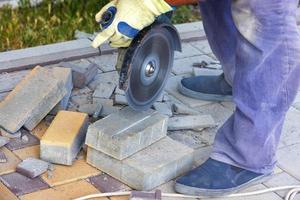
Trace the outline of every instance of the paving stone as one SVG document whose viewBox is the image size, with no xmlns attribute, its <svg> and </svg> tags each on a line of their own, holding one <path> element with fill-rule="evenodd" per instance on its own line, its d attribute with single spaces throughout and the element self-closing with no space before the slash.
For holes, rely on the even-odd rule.
<svg viewBox="0 0 300 200">
<path fill-rule="evenodd" d="M 112 83 L 99 83 L 96 88 L 94 93 L 93 94 L 93 98 L 104 98 L 109 99 L 112 95 L 116 87 L 117 86 Z"/>
<path fill-rule="evenodd" d="M 282 200 L 282 198 L 275 193 L 273 192 L 269 193 L 267 193 L 259 195 L 250 196 L 244 197 L 237 197 L 229 198 L 231 199 L 225 197 L 223 198 L 215 198 L 215 200 Z M 261 184 L 257 185 L 255 185 L 248 188 L 239 192 L 253 192 L 255 191 L 268 189 L 263 185 Z M 210 200 L 212 199 L 206 198 L 200 199 L 202 200 Z"/>
<path fill-rule="evenodd" d="M 20 138 L 22 134 L 20 130 L 14 133 L 10 133 L 0 128 L 0 134 L 4 137 L 10 138 L 11 139 Z"/>
<path fill-rule="evenodd" d="M 175 77 L 170 77 L 167 83 L 165 90 L 167 92 L 171 95 L 177 99 L 181 102 L 188 106 L 193 107 L 203 106 L 211 103 L 212 102 L 206 101 L 202 101 L 200 100 L 187 97 L 179 93 L 178 89 L 178 85 L 182 78 L 186 77 L 184 76 L 173 76 Z"/>
<path fill-rule="evenodd" d="M 11 139 L 9 143 L 5 145 L 6 147 L 12 151 L 20 149 L 31 146 L 38 145 L 39 143 L 39 139 L 34 136 L 24 129 L 21 129 L 22 136 L 20 137 L 22 138 L 17 138 Z"/>
<path fill-rule="evenodd" d="M 173 103 L 172 109 L 175 114 L 188 115 L 196 115 L 200 113 L 194 109 L 190 108 L 187 106 L 181 103 L 175 103 L 174 105 Z"/>
<path fill-rule="evenodd" d="M 47 171 L 49 164 L 49 163 L 39 159 L 33 158 L 28 158 L 24 160 L 17 166 L 16 171 L 17 172 L 25 176 L 30 178 L 34 178 L 42 174 Z"/>
<path fill-rule="evenodd" d="M 73 161 L 77 155 L 84 142 L 87 128 L 88 124 L 88 115 L 83 113 L 79 113 L 67 111 L 60 111 L 53 121 L 52 123 L 44 135 L 41 140 L 41 159 L 54 163 L 62 164 L 67 165 L 72 165 Z"/>
<path fill-rule="evenodd" d="M 94 103 L 92 104 L 83 104 L 79 106 L 78 111 L 84 113 L 89 114 L 87 115 L 92 116 L 96 113 L 94 112 L 98 112 L 100 113 L 102 109 L 102 105 L 98 103 Z"/>
<path fill-rule="evenodd" d="M 86 140 L 86 144 L 91 147 L 99 151 L 101 151 L 119 160 L 126 158 L 143 149 L 157 141 L 166 136 L 167 117 L 156 112 L 152 110 L 141 112 L 137 112 L 130 108 L 131 107 L 126 107 L 120 111 L 112 114 L 105 118 L 89 126 L 87 135 Z"/>
<path fill-rule="evenodd" d="M 173 115 L 172 109 L 172 105 L 170 103 L 166 103 L 156 102 L 153 106 L 155 110 L 164 115 L 169 116 L 167 117 L 172 117 Z"/>
<path fill-rule="evenodd" d="M 223 72 L 222 70 L 210 69 L 202 68 L 198 68 L 194 67 L 193 70 L 193 76 L 218 76 L 222 74 Z"/>
<path fill-rule="evenodd" d="M 111 99 L 96 98 L 94 98 L 93 101 L 93 103 L 97 103 L 102 105 L 104 107 L 109 106 L 113 106 L 114 104 L 113 100 Z"/>
<path fill-rule="evenodd" d="M 183 130 L 190 129 L 205 128 L 214 127 L 216 124 L 213 118 L 209 115 L 193 115 L 189 116 L 176 116 L 169 119 L 168 126 L 168 130 Z"/>
<path fill-rule="evenodd" d="M 7 162 L 3 163 L 0 163 L 0 175 L 10 173 L 15 171 L 17 165 L 19 164 L 20 160 L 19 158 L 6 148 L 4 147 L 2 147 L 1 150 L 5 155 L 7 159 Z"/>
<path fill-rule="evenodd" d="M 60 102 L 52 109 L 51 114 L 57 114 L 58 111 L 62 110 L 66 110 L 70 99 L 73 87 L 72 77 L 72 73 L 71 69 L 65 68 L 54 68 L 52 69 L 55 74 L 55 78 L 56 77 L 63 81 L 64 86 L 67 92 L 66 94 Z"/>
<path fill-rule="evenodd" d="M 214 60 L 206 55 L 198 55 L 200 56 L 196 56 L 180 59 L 174 60 L 174 65 L 172 69 L 172 72 L 176 75 L 187 74 L 192 75 L 194 67 L 193 67 L 195 63 L 202 63 L 202 62 L 207 64 L 206 67 L 215 68 L 220 66 L 217 66 L 219 63 Z"/>
<path fill-rule="evenodd" d="M 135 189 L 140 190 L 150 190 L 190 170 L 193 164 L 193 150 L 167 137 L 153 144 L 147 148 L 122 161 L 117 160 L 91 148 L 88 147 L 87 162 Z"/>
<path fill-rule="evenodd" d="M 1 163 L 6 163 L 8 161 L 6 156 L 4 152 L 0 149 L 0 165 L 1 167 Z"/>
<path fill-rule="evenodd" d="M 174 140 L 175 140 L 191 148 L 195 149 L 203 147 L 207 145 L 205 142 L 203 142 L 201 137 L 199 137 L 199 133 L 198 133 L 194 131 L 173 131 L 169 133 L 168 136 Z"/>
<path fill-rule="evenodd" d="M 14 172 L 15 173 L 12 173 L 0 176 L 0 179 L 6 187 L 7 187 L 17 196 L 18 196 L 30 193 L 39 190 L 48 188 L 49 186 L 45 183 L 38 177 L 33 179 L 31 179 L 18 173 Z"/>
<path fill-rule="evenodd" d="M 49 124 L 48 121 L 44 120 L 40 122 L 31 132 L 31 134 L 35 136 L 39 139 L 43 138 L 42 137 L 45 133 L 52 121 Z"/>
<path fill-rule="evenodd" d="M 98 190 L 104 193 L 117 192 L 123 191 L 127 191 L 131 190 L 128 186 L 123 184 L 123 183 L 116 179 L 106 174 L 102 174 L 97 176 L 91 177 L 89 178 L 89 182 L 95 186 Z"/>
<path fill-rule="evenodd" d="M 115 54 L 104 55 L 98 56 L 91 58 L 88 59 L 92 62 L 93 62 L 98 65 L 98 66 L 103 72 L 107 72 L 114 71 L 116 70 L 115 66 L 117 62 L 117 53 L 113 53 Z"/>
<path fill-rule="evenodd" d="M 190 44 L 188 43 L 182 43 L 182 52 L 175 52 L 175 59 L 179 59 L 183 58 L 190 57 L 203 54 L 204 53 L 200 51 L 196 48 Z"/>
<path fill-rule="evenodd" d="M 220 125 L 224 125 L 223 124 L 233 113 L 231 110 L 225 107 L 219 103 L 213 103 L 208 105 L 195 108 L 199 114 L 211 115 L 212 117 L 215 121 L 217 123 Z"/>
<path fill-rule="evenodd" d="M 125 95 L 125 91 L 120 89 L 119 87 L 116 87 L 115 94 L 122 95 L 124 96 Z"/>
<path fill-rule="evenodd" d="M 126 97 L 124 95 L 120 95 L 116 94 L 114 98 L 114 104 L 123 105 L 128 105 L 128 103 Z"/>
<path fill-rule="evenodd" d="M 68 68 L 71 68 L 72 70 L 73 83 L 74 87 L 79 88 L 83 88 L 87 85 L 93 80 L 96 75 L 98 71 L 96 64 L 92 63 L 85 59 L 80 59 L 82 60 L 79 60 L 71 62 L 64 62 L 60 63 L 60 66 Z"/>
<path fill-rule="evenodd" d="M 73 164 L 72 166 L 54 165 L 54 168 L 52 177 L 48 178 L 48 177 L 47 173 L 42 175 L 42 179 L 52 187 L 55 186 L 61 185 L 79 180 L 98 175 L 102 172 L 87 164 L 85 160 L 76 160 Z"/>
<path fill-rule="evenodd" d="M 19 197 L 23 200 L 42 200 L 40 199 L 47 200 L 70 200 L 78 198 L 84 196 L 99 193 L 99 191 L 91 184 L 84 180 L 80 180 L 80 181 L 75 182 L 43 190 L 42 190 Z M 107 198 L 97 198 L 97 200 L 110 200 Z"/>
<path fill-rule="evenodd" d="M 115 85 L 118 85 L 119 83 L 119 75 L 117 71 L 114 71 L 105 73 L 97 74 L 93 81 L 89 84 L 89 88 L 92 88 L 90 89 L 95 90 L 99 84 L 100 83 L 111 83 Z"/>
<path fill-rule="evenodd" d="M 300 166 L 300 144 L 297 144 L 289 146 L 279 149 L 277 153 L 278 161 L 278 166 L 286 172 L 288 173 L 299 180 L 300 180 L 300 176 L 299 172 Z"/>
<path fill-rule="evenodd" d="M 74 88 L 72 92 L 72 96 L 73 96 L 88 95 L 93 93 L 93 91 L 87 87 L 85 87 L 81 89 L 77 88 Z"/>
<path fill-rule="evenodd" d="M 92 96 L 91 94 L 89 95 L 79 95 L 73 96 L 71 97 L 71 101 L 73 104 L 74 102 L 76 106 L 79 107 L 79 106 L 84 104 L 88 104 L 92 103 L 93 99 L 92 100 Z"/>
<path fill-rule="evenodd" d="M 200 41 L 195 41 L 190 43 L 190 44 L 201 52 L 205 54 L 212 54 L 212 51 L 209 44 L 207 40 L 204 40 Z"/>
<path fill-rule="evenodd" d="M 284 186 L 289 185 L 300 185 L 300 181 L 299 181 L 293 177 L 288 174 L 284 172 L 282 173 L 273 175 L 271 179 L 263 183 L 263 184 L 269 188 L 274 187 Z M 279 196 L 284 197 L 287 193 L 287 191 L 280 191 L 276 192 Z M 300 199 L 299 195 L 295 200 L 299 200 Z"/>
<path fill-rule="evenodd" d="M 122 107 L 112 106 L 104 106 L 104 104 L 100 114 L 101 117 L 106 117 L 112 114 L 118 112 L 121 108 L 122 110 Z"/>
<path fill-rule="evenodd" d="M 299 124 L 300 118 L 300 111 L 294 108 L 290 108 L 290 109 L 287 113 L 283 128 L 282 133 L 281 139 L 279 144 L 279 148 L 295 144 L 300 143 L 300 122 Z"/>
<path fill-rule="evenodd" d="M 27 129 L 32 130 L 51 110 L 66 94 L 66 91 L 63 85 L 63 82 L 55 77 L 53 71 L 41 67 L 37 67 L 31 71 L 29 75 L 26 76 L 0 105 L 0 125 L 6 130 L 12 133 L 17 132 L 24 124 Z"/>
<path fill-rule="evenodd" d="M 40 145 L 36 145 L 34 146 L 28 147 L 20 149 L 13 151 L 14 154 L 18 156 L 21 160 L 24 160 L 28 158 L 34 158 L 39 159 L 40 157 Z"/>
<path fill-rule="evenodd" d="M 23 71 L 19 71 L 7 73 L 1 73 L 0 76 L 0 93 L 9 92 L 14 89 L 17 84 L 29 73 L 29 70 L 21 70 Z"/>
<path fill-rule="evenodd" d="M 0 182 L 0 199 L 3 200 L 18 200 L 17 196 L 14 195 L 5 185 Z"/>
<path fill-rule="evenodd" d="M 6 137 L 2 136 L 0 136 L 0 148 L 8 143 L 9 143 L 10 139 Z"/>
</svg>

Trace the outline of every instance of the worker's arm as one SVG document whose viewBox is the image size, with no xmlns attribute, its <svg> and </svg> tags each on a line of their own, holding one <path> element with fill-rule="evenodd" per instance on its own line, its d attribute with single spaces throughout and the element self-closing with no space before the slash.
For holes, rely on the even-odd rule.
<svg viewBox="0 0 300 200">
<path fill-rule="evenodd" d="M 104 41 L 109 40 L 112 47 L 128 47 L 133 39 L 138 33 L 141 30 L 145 27 L 148 26 L 154 22 L 156 17 L 164 13 L 171 11 L 172 7 L 167 3 L 163 0 L 113 0 L 101 9 L 101 10 L 96 16 L 96 21 L 99 23 L 102 30 L 96 37 L 92 44 L 96 48 L 100 46 Z"/>
</svg>

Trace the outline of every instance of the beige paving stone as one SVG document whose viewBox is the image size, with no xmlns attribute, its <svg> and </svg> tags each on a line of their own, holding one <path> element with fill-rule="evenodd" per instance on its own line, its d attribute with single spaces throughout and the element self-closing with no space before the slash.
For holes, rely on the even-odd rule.
<svg viewBox="0 0 300 200">
<path fill-rule="evenodd" d="M 3 147 L 0 149 L 3 151 L 7 158 L 7 162 L 5 163 L 0 163 L 0 175 L 7 174 L 15 171 L 16 169 L 16 167 L 21 161 L 18 157 L 9 150 L 7 148 Z"/>
<path fill-rule="evenodd" d="M 84 160 L 76 160 L 72 166 L 54 165 L 54 169 L 52 178 L 48 178 L 47 174 L 42 175 L 42 179 L 51 186 L 55 186 L 64 184 L 68 183 L 82 179 L 84 179 L 91 176 L 95 176 L 101 173 L 101 171 L 100 171 L 86 163 L 86 161 Z"/>
<path fill-rule="evenodd" d="M 84 113 L 65 111 L 60 111 L 51 124 L 42 138 L 40 142 L 41 151 L 41 155 L 40 155 L 43 160 L 58 164 L 71 165 L 81 148 L 84 142 L 88 125 L 88 115 Z"/>
<path fill-rule="evenodd" d="M 24 148 L 17 150 L 16 149 L 13 153 L 18 156 L 21 160 L 26 160 L 24 159 L 30 158 L 30 157 L 39 159 L 40 157 L 40 145 L 36 145 L 34 146 L 29 147 L 25 148 Z"/>
<path fill-rule="evenodd" d="M 59 186 L 39 191 L 29 194 L 20 197 L 21 200 L 71 200 L 84 196 L 93 194 L 100 193 L 93 185 L 84 180 L 80 180 L 78 181 Z M 94 198 L 91 200 L 110 200 L 107 198 Z"/>
<path fill-rule="evenodd" d="M 126 158 L 143 149 L 166 136 L 167 124 L 167 117 L 158 113 L 153 110 L 150 110 L 142 112 L 137 112 L 130 108 L 131 107 L 126 107 L 120 111 L 112 114 L 105 118 L 100 120 L 89 126 L 88 131 L 86 138 L 86 145 L 111 156 L 119 160 Z"/>
<path fill-rule="evenodd" d="M 42 137 L 45 133 L 49 127 L 48 121 L 47 123 L 45 120 L 41 121 L 31 132 L 31 134 L 35 135 L 38 139 L 41 139 Z"/>
<path fill-rule="evenodd" d="M 5 185 L 0 182 L 0 200 L 18 200 L 18 199 Z M 1 167 L 1 163 L 0 165 Z"/>
<path fill-rule="evenodd" d="M 87 162 L 100 169 L 117 179 L 135 189 L 140 190 L 150 190 L 158 186 L 175 178 L 191 169 L 193 164 L 194 159 L 193 150 L 167 137 L 155 143 L 143 150 L 126 159 L 120 161 L 106 155 L 91 148 L 88 147 Z"/>
</svg>

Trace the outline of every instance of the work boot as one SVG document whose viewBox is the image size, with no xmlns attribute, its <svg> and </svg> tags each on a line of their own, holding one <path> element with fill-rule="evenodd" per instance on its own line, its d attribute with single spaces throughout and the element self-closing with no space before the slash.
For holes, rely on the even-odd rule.
<svg viewBox="0 0 300 200">
<path fill-rule="evenodd" d="M 218 76 L 199 76 L 187 78 L 182 79 L 180 84 L 179 85 L 178 89 L 180 93 L 184 95 L 189 97 L 207 101 L 232 101 L 232 88 L 226 81 L 224 77 L 224 74 L 222 74 Z"/>
<path fill-rule="evenodd" d="M 186 175 L 176 180 L 175 188 L 176 192 L 189 195 L 194 195 L 206 197 L 218 197 L 231 194 L 250 186 L 256 184 L 262 183 L 271 174 L 259 174 L 224 163 L 214 160 L 210 158 L 203 164 L 199 167 L 191 171 Z"/>
</svg>

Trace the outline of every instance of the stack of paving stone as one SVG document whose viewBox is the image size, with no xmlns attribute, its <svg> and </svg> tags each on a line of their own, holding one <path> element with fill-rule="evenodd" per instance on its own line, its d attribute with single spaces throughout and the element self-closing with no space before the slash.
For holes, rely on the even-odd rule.
<svg viewBox="0 0 300 200">
<path fill-rule="evenodd" d="M 130 186 L 135 189 L 140 190 L 150 190 L 186 172 L 192 168 L 194 158 L 192 149 L 166 136 L 167 132 L 167 127 L 168 117 L 153 110 L 141 112 L 134 112 L 131 108 L 127 107 L 102 119 L 89 126 L 86 141 L 88 147 L 87 156 L 87 162 L 97 168 Z"/>
</svg>

